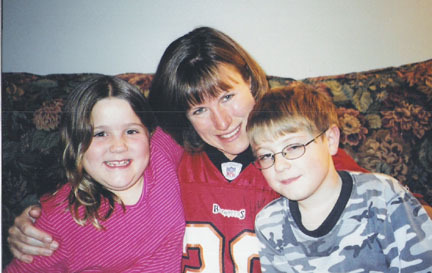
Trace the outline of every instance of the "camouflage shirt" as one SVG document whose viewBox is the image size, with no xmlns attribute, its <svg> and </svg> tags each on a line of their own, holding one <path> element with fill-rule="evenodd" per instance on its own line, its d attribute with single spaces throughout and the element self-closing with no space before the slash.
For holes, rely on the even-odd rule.
<svg viewBox="0 0 432 273">
<path fill-rule="evenodd" d="M 301 223 L 301 217 L 297 203 L 282 197 L 271 202 L 257 214 L 255 224 L 256 234 L 261 243 L 260 258 L 263 272 L 432 272 L 432 221 L 416 198 L 396 180 L 383 174 L 374 174 L 339 172 L 343 182 L 341 194 L 334 208 L 327 218 L 317 230 L 309 231 Z"/>
</svg>

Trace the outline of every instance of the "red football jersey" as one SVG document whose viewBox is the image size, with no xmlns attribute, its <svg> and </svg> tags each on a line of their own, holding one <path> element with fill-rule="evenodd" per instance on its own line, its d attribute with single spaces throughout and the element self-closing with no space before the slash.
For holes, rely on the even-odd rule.
<svg viewBox="0 0 432 273">
<path fill-rule="evenodd" d="M 185 153 L 179 167 L 179 177 L 186 220 L 186 228 L 183 252 L 182 272 L 209 272 L 213 273 L 220 272 L 230 273 L 235 272 L 261 272 L 258 254 L 258 240 L 255 236 L 254 227 L 255 217 L 259 210 L 272 200 L 280 196 L 270 188 L 259 170 L 251 164 L 242 171 L 237 178 L 229 183 L 222 174 L 213 164 L 204 151 L 200 153 L 193 155 Z"/>
</svg>

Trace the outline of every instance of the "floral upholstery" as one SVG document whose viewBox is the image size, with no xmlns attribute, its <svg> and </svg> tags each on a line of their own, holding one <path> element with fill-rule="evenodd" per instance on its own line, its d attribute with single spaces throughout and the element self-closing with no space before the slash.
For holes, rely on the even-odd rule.
<svg viewBox="0 0 432 273">
<path fill-rule="evenodd" d="M 374 172 L 381 172 L 394 176 L 414 192 L 421 194 L 426 202 L 432 203 L 432 59 L 423 62 L 396 67 L 342 75 L 308 78 L 301 80 L 329 93 L 337 106 L 341 129 L 341 146 L 363 167 Z M 2 73 L 2 187 L 3 199 L 2 204 L 3 244 L 4 262 L 10 258 L 6 245 L 7 230 L 14 218 L 28 203 L 54 187 L 56 183 L 65 183 L 65 177 L 61 167 L 58 128 L 61 112 L 67 96 L 76 85 L 90 77 L 93 74 L 53 74 L 44 76 L 25 73 Z M 117 76 L 137 85 L 146 95 L 151 82 L 153 74 L 127 73 Z M 269 75 L 268 79 L 271 87 L 291 84 L 296 80 Z"/>
</svg>

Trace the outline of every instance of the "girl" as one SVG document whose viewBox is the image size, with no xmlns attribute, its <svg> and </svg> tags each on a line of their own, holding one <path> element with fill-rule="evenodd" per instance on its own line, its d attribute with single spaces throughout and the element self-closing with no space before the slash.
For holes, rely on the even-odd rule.
<svg viewBox="0 0 432 273">
<path fill-rule="evenodd" d="M 80 85 L 70 96 L 63 112 L 61 134 L 64 147 L 63 160 L 68 182 L 51 195 L 41 198 L 41 204 L 43 212 L 36 222 L 36 226 L 51 233 L 60 244 L 58 250 L 50 257 L 40 256 L 34 258 L 33 263 L 27 264 L 16 259 L 6 268 L 6 272 L 79 272 L 87 270 L 110 272 L 178 272 L 180 268 L 181 254 L 181 244 L 184 232 L 184 218 L 175 167 L 180 159 L 181 151 L 166 135 L 156 129 L 150 144 L 150 136 L 155 127 L 155 119 L 146 100 L 139 90 L 126 82 L 117 78 L 104 76 L 91 79 Z"/>
</svg>

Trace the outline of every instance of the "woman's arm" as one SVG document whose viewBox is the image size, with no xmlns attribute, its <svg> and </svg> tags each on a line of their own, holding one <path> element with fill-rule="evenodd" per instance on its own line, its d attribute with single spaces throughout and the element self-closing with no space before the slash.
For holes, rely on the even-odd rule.
<svg viewBox="0 0 432 273">
<path fill-rule="evenodd" d="M 15 218 L 14 225 L 9 230 L 9 234 L 8 241 L 10 249 L 15 258 L 16 258 L 23 262 L 31 263 L 34 255 L 50 256 L 58 247 L 58 242 L 54 241 L 53 240 L 51 235 L 35 227 L 34 224 L 35 219 L 39 218 L 41 214 L 41 208 L 36 205 L 26 208 L 21 215 Z"/>
<path fill-rule="evenodd" d="M 68 254 L 69 252 L 65 249 L 59 248 L 50 256 L 36 256 L 31 258 L 33 258 L 31 263 L 27 263 L 20 260 L 16 258 L 11 261 L 6 267 L 4 271 L 5 273 L 26 272 L 69 272 L 67 260 Z M 65 223 L 61 223 L 56 219 L 57 213 L 50 213 L 50 209 L 43 207 L 44 213 L 45 211 L 48 213 L 39 214 L 37 219 L 32 228 L 36 229 L 46 230 L 59 240 L 65 236 L 60 232 L 57 231 L 56 226 L 64 226 Z M 64 206 L 63 208 L 60 210 L 64 210 Z M 63 243 L 63 248 L 65 245 Z"/>
</svg>

